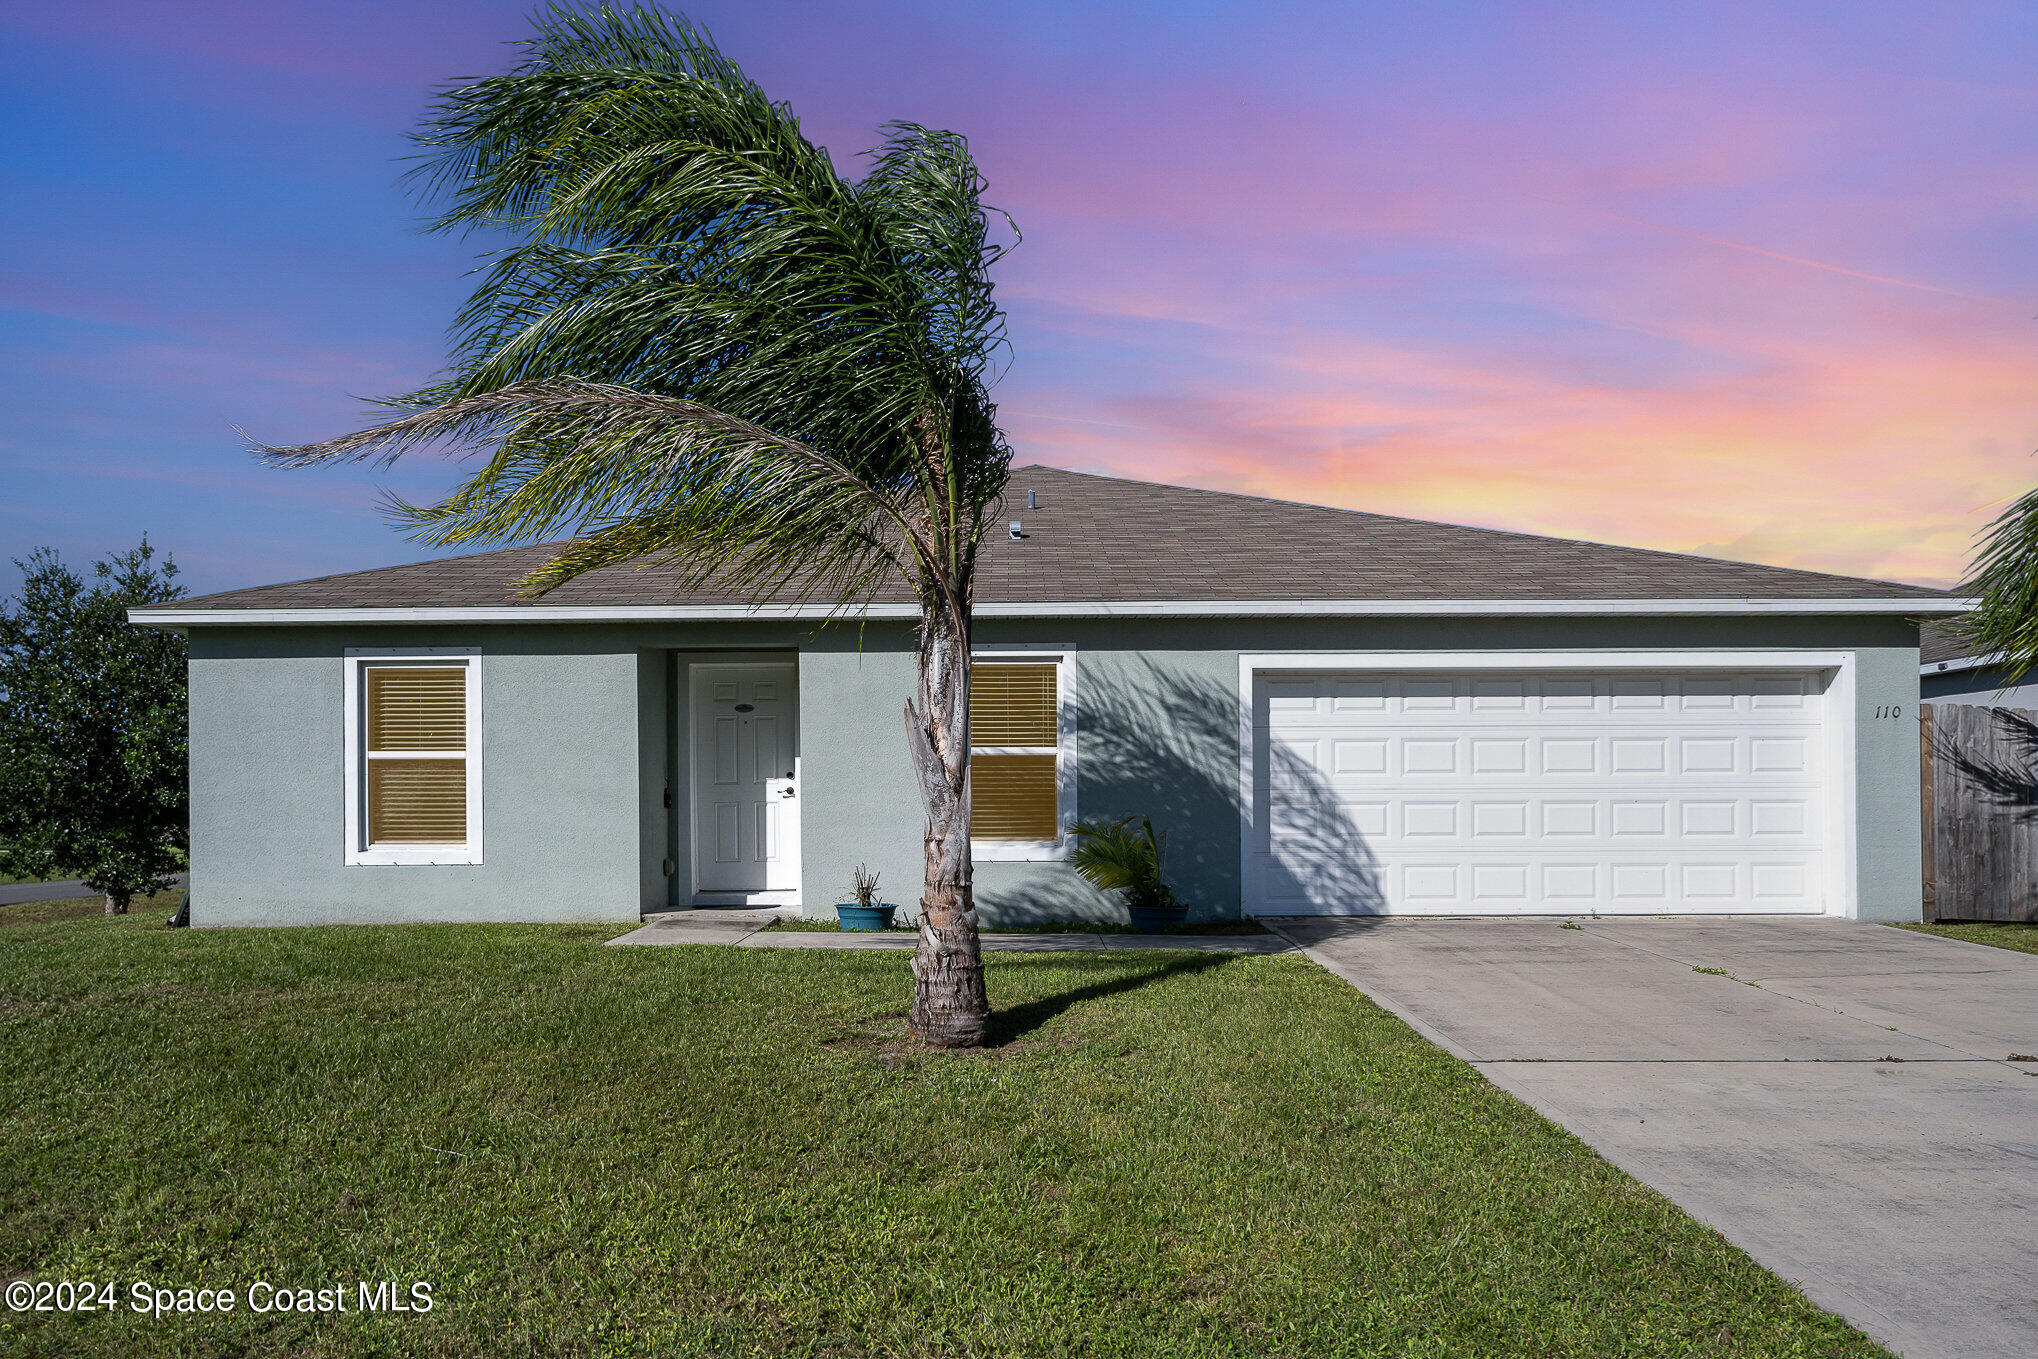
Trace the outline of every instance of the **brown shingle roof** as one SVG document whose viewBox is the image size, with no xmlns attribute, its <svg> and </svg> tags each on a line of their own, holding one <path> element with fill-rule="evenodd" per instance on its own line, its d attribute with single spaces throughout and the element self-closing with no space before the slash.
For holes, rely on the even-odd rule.
<svg viewBox="0 0 2038 1359">
<path fill-rule="evenodd" d="M 1027 536 L 1014 542 L 1000 526 L 986 542 L 977 588 L 980 603 L 1087 603 L 1137 601 L 1445 600 L 1944 599 L 1944 592 L 1911 585 L 1423 521 L 1026 465 L 1013 470 L 1002 520 L 1019 519 Z M 547 556 L 547 546 L 531 546 L 238 590 L 177 602 L 176 609 L 475 607 L 514 604 L 512 585 Z M 687 591 L 669 569 L 621 565 L 580 576 L 529 607 L 541 611 L 548 605 L 671 605 L 744 603 L 743 596 L 712 586 Z M 910 602 L 903 584 L 879 595 L 880 602 Z M 1025 508 L 1029 489 L 1037 494 L 1037 508 Z"/>
<path fill-rule="evenodd" d="M 1937 625 L 1928 624 L 1921 628 L 1921 663 L 1928 664 L 1963 659 L 1976 655 L 1976 649 L 1972 643 L 1948 632 Z"/>
</svg>

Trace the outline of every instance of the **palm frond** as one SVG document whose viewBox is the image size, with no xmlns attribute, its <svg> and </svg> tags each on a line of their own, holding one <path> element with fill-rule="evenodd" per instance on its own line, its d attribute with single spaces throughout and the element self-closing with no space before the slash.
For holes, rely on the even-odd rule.
<svg viewBox="0 0 2038 1359">
<path fill-rule="evenodd" d="M 1978 597 L 1978 605 L 1971 613 L 1941 626 L 1966 640 L 1976 655 L 2000 655 L 2007 672 L 2006 684 L 2016 683 L 2038 664 L 2038 488 L 2016 499 L 1983 530 L 1965 592 Z"/>
<path fill-rule="evenodd" d="M 1100 889 L 1122 891 L 1128 904 L 1138 906 L 1172 906 L 1176 899 L 1163 874 L 1163 839 L 1155 831 L 1149 817 L 1128 817 L 1113 821 L 1097 819 L 1077 820 L 1071 828 L 1072 843 L 1067 862 L 1074 871 Z"/>
<path fill-rule="evenodd" d="M 981 196 L 987 185 L 962 135 L 897 121 L 886 128 L 887 140 L 874 154 L 874 167 L 857 190 L 889 241 L 902 270 L 913 280 L 929 339 L 939 352 L 937 384 L 947 413 L 950 437 L 942 447 L 942 469 L 923 488 L 927 496 L 947 498 L 937 510 L 964 528 L 958 549 L 972 558 L 1004 481 L 1011 454 L 996 426 L 996 410 L 988 398 L 993 360 L 1007 347 L 1002 313 L 993 300 L 989 270 L 1010 247 L 992 242 Z M 1002 214 L 1017 244 L 1019 232 L 1008 215 Z"/>
<path fill-rule="evenodd" d="M 895 501 L 822 452 L 696 402 L 571 379 L 528 383 L 450 400 L 363 431 L 308 446 L 262 448 L 271 464 L 289 467 L 344 460 L 389 462 L 422 445 L 494 446 L 493 456 L 461 489 L 436 506 L 404 509 L 435 545 L 519 541 L 573 532 L 575 540 L 525 582 L 530 593 L 541 593 L 586 570 L 646 556 L 671 564 L 695 583 L 708 578 L 767 597 L 792 585 L 838 602 L 851 602 L 909 566 L 903 547 L 912 533 Z"/>
<path fill-rule="evenodd" d="M 284 465 L 362 456 L 385 461 L 442 442 L 487 461 L 439 505 L 396 507 L 419 539 L 438 545 L 512 541 L 569 531 L 577 540 L 526 584 L 535 591 L 631 556 L 653 556 L 764 594 L 797 587 L 852 600 L 902 573 L 923 597 L 967 609 L 975 559 L 1011 462 L 988 391 L 1004 332 L 987 273 L 1005 247 L 992 244 L 979 198 L 985 183 L 960 136 L 894 124 L 869 176 L 855 184 L 699 29 L 654 7 L 616 8 L 543 10 L 517 64 L 507 74 L 460 82 L 443 91 L 423 126 L 414 182 L 434 206 L 436 230 L 510 234 L 453 323 L 451 370 L 428 387 L 392 401 L 407 413 L 336 441 L 263 453 Z"/>
</svg>

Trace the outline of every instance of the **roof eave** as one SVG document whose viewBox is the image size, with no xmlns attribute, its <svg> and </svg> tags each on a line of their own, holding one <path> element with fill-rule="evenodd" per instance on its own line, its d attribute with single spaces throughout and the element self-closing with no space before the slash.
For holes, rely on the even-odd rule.
<svg viewBox="0 0 2038 1359">
<path fill-rule="evenodd" d="M 1811 599 L 1747 598 L 1683 599 L 1395 599 L 1379 600 L 983 602 L 975 607 L 978 618 L 1272 617 L 1698 615 L 1864 615 L 1945 617 L 1967 612 L 1976 601 L 1951 597 L 1870 597 Z M 382 606 L 294 608 L 217 608 L 157 606 L 129 610 L 129 620 L 137 625 L 173 629 L 195 626 L 280 626 L 372 624 L 681 622 L 815 620 L 846 616 L 868 620 L 917 619 L 918 606 L 908 603 L 879 603 L 848 611 L 826 604 Z"/>
<path fill-rule="evenodd" d="M 2008 658 L 2001 652 L 1981 655 L 1971 655 L 1921 663 L 1919 676 L 1924 677 L 1988 668 L 2006 663 Z"/>
</svg>

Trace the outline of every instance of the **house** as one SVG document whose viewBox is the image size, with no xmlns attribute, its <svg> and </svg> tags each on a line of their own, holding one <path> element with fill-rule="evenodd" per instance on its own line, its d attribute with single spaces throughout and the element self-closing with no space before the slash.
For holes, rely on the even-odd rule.
<svg viewBox="0 0 2038 1359">
<path fill-rule="evenodd" d="M 1169 873 L 1198 915 L 1795 912 L 1905 921 L 1919 918 L 1918 619 L 1953 614 L 1962 602 L 1921 587 L 1395 518 L 1029 466 L 1016 469 L 980 574 L 973 716 L 977 883 L 987 922 L 1106 914 L 1113 908 L 1061 863 L 1073 817 L 1146 813 L 1166 833 Z M 547 552 L 534 546 L 248 589 L 134 611 L 137 622 L 189 632 L 193 919 L 201 926 L 428 920 L 623 921 L 665 906 L 778 903 L 825 915 L 860 861 L 879 870 L 889 900 L 917 901 L 923 820 L 901 725 L 914 674 L 910 596 L 889 590 L 847 623 L 803 602 L 751 603 L 650 566 L 603 569 L 530 603 L 510 590 Z"/>
<path fill-rule="evenodd" d="M 1935 704 L 1961 704 L 2038 710 L 2038 673 L 2013 678 L 2009 670 L 1985 655 L 1976 655 L 1970 643 L 1939 627 L 1928 624 L 1922 628 L 1920 684 L 1922 701 Z"/>
</svg>

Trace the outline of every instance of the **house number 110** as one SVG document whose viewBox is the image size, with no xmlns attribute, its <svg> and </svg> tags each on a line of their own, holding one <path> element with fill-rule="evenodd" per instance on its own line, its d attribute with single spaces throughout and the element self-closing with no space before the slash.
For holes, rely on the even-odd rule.
<svg viewBox="0 0 2038 1359">
<path fill-rule="evenodd" d="M 1874 714 L 1875 718 L 1901 718 L 1902 710 L 1901 705 L 1886 705 L 1877 707 Z"/>
</svg>

